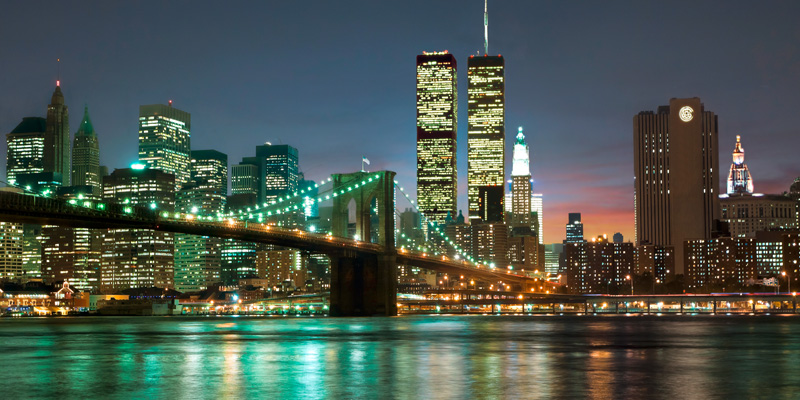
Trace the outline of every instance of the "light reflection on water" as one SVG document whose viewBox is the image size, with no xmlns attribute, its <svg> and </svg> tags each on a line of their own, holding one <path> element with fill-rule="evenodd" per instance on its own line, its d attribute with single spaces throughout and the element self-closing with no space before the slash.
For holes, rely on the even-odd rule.
<svg viewBox="0 0 800 400">
<path fill-rule="evenodd" d="M 241 398 L 245 397 L 309 399 L 320 398 L 581 398 L 604 399 L 629 398 L 794 398 L 800 390 L 800 319 L 781 317 L 670 316 L 658 317 L 547 317 L 449 316 L 341 319 L 299 318 L 190 318 L 98 317 L 0 320 L 0 350 L 4 363 L 4 391 L 14 397 L 199 398 Z"/>
</svg>

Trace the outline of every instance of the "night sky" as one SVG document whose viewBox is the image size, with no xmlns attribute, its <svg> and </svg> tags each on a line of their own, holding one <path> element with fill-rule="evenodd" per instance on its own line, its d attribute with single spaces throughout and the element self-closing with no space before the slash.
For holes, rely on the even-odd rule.
<svg viewBox="0 0 800 400">
<path fill-rule="evenodd" d="M 101 147 L 101 162 L 111 169 L 126 167 L 138 158 L 138 105 L 174 101 L 174 106 L 192 114 L 192 149 L 216 149 L 228 154 L 231 165 L 254 153 L 254 147 L 266 141 L 297 146 L 305 177 L 318 180 L 334 172 L 358 171 L 362 154 L 372 162 L 371 169 L 397 170 L 401 184 L 413 194 L 415 183 L 415 56 L 423 51 L 450 50 L 459 63 L 459 208 L 466 210 L 467 130 L 466 59 L 483 47 L 483 4 L 482 0 L 426 1 L 139 2 L 6 2 L 0 13 L 0 131 L 7 134 L 26 116 L 45 116 L 58 72 L 56 58 L 61 58 L 60 75 L 74 133 L 80 121 L 84 104 L 88 104 Z M 736 134 L 741 135 L 757 193 L 783 193 L 800 173 L 797 155 L 800 112 L 800 1 L 581 2 L 492 0 L 489 5 L 489 52 L 506 57 L 506 122 L 508 139 L 523 125 L 531 148 L 535 191 L 545 194 L 545 242 L 562 241 L 568 212 L 582 212 L 586 236 L 618 232 L 633 240 L 632 117 L 641 110 L 654 110 L 674 97 L 700 97 L 706 108 L 720 116 L 720 165 L 726 178 Z M 510 175 L 511 144 L 508 140 L 507 166 Z"/>
</svg>

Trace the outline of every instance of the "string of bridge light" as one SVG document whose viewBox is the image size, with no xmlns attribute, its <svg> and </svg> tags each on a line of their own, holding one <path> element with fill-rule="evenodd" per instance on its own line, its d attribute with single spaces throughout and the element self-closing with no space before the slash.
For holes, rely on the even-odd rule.
<svg viewBox="0 0 800 400">
<path fill-rule="evenodd" d="M 399 184 L 395 179 L 394 183 L 396 188 L 398 188 L 403 195 L 411 204 L 425 222 L 448 244 L 455 249 L 458 255 L 481 267 L 481 263 L 470 256 L 464 255 L 465 253 L 460 247 L 442 232 L 440 230 L 437 224 L 429 220 L 419 208 L 417 204 L 410 197 Z M 489 263 L 485 263 L 486 265 L 490 265 Z"/>
</svg>

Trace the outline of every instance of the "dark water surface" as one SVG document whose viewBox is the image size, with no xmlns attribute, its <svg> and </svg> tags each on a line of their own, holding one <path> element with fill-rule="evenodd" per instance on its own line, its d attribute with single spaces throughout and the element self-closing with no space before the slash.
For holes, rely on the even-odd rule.
<svg viewBox="0 0 800 400">
<path fill-rule="evenodd" d="M 402 399 L 470 398 L 717 399 L 747 398 L 800 399 L 800 317 L 762 316 L 635 316 L 537 316 L 533 317 L 455 316 L 340 319 L 326 318 L 247 318 L 227 317 L 92 317 L 0 320 L 0 353 L 3 369 L 0 397 L 7 398 L 143 398 L 147 399 L 226 398 L 347 399 L 351 398 Z"/>
</svg>

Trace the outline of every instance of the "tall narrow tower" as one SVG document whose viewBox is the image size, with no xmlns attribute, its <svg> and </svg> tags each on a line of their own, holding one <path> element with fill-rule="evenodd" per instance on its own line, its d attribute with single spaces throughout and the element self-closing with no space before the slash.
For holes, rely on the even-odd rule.
<svg viewBox="0 0 800 400">
<path fill-rule="evenodd" d="M 425 52 L 417 57 L 416 79 L 417 99 L 417 197 L 420 210 L 431 222 L 444 223 L 448 215 L 454 219 L 457 214 L 457 165 L 456 161 L 457 139 L 457 69 L 455 57 L 446 51 L 441 52 Z"/>
<path fill-rule="evenodd" d="M 63 186 L 69 186 L 71 174 L 70 165 L 70 144 L 69 115 L 60 86 L 60 81 L 57 81 L 57 85 L 47 109 L 46 124 L 43 159 L 44 168 L 44 172 L 49 172 L 61 174 L 62 182 Z"/>
<path fill-rule="evenodd" d="M 731 165 L 729 175 L 727 181 L 727 193 L 732 194 L 753 193 L 754 191 L 753 181 L 748 167 L 744 162 L 744 158 L 745 154 L 740 142 L 740 136 L 737 134 L 735 148 L 732 155 L 733 161 Z"/>
<path fill-rule="evenodd" d="M 482 221 L 495 223 L 503 221 L 503 212 L 505 168 L 504 147 L 505 132 L 504 61 L 502 55 L 488 56 L 488 8 L 485 0 L 484 19 L 484 56 L 471 56 L 468 60 L 468 197 L 469 219 L 474 222 Z"/>
<path fill-rule="evenodd" d="M 93 194 L 98 197 L 101 193 L 101 183 L 99 159 L 99 145 L 98 140 L 88 113 L 88 106 L 85 106 L 84 115 L 73 142 L 72 161 L 72 186 L 91 186 Z"/>
<path fill-rule="evenodd" d="M 633 117 L 635 194 L 634 199 L 636 244 L 648 244 L 674 247 L 675 274 L 684 274 L 684 241 L 691 239 L 711 239 L 714 220 L 720 216 L 719 192 L 718 119 L 714 112 L 707 111 L 699 98 L 672 98 L 667 106 L 658 107 L 656 112 L 644 111 Z"/>
<path fill-rule="evenodd" d="M 519 127 L 513 151 L 512 170 L 512 224 L 531 226 L 531 176 L 529 164 L 529 149 L 526 143 L 522 127 Z"/>
<path fill-rule="evenodd" d="M 505 173 L 504 145 L 505 131 L 504 126 L 505 108 L 504 85 L 504 60 L 502 56 L 485 56 L 479 57 L 471 56 L 468 61 L 468 189 L 469 217 L 471 221 L 502 222 L 502 206 L 504 191 L 503 184 Z"/>
</svg>

